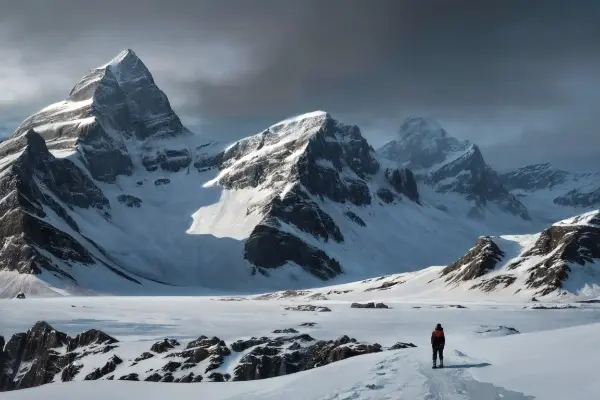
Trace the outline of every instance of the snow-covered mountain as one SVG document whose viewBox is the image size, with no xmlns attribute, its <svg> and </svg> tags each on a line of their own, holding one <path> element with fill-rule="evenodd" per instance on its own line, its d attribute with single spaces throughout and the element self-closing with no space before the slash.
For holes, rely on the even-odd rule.
<svg viewBox="0 0 600 400">
<path fill-rule="evenodd" d="M 600 295 L 600 209 L 554 223 L 540 233 L 523 235 L 482 236 L 464 255 L 446 266 L 434 266 L 418 271 L 372 278 L 357 282 L 318 289 L 299 291 L 287 291 L 262 295 L 257 298 L 293 298 L 309 300 L 343 300 L 349 297 L 356 300 L 370 301 L 374 292 L 386 291 L 388 298 L 407 300 L 415 298 L 427 298 L 433 301 L 491 300 L 496 301 L 529 301 L 534 298 L 541 300 L 596 300 Z"/>
<path fill-rule="evenodd" d="M 503 184 L 518 198 L 524 203 L 531 212 L 534 218 L 550 221 L 558 216 L 564 217 L 580 213 L 584 210 L 596 208 L 600 205 L 600 173 L 575 173 L 555 168 L 549 163 L 531 165 L 502 173 L 500 177 Z"/>
<path fill-rule="evenodd" d="M 66 100 L 49 106 L 26 119 L 8 139 L 0 144 L 0 213 L 2 220 L 0 258 L 0 294 L 13 297 L 17 292 L 42 295 L 61 293 L 130 293 L 165 290 L 171 287 L 198 287 L 229 290 L 258 290 L 321 285 L 323 280 L 354 280 L 384 273 L 414 270 L 458 256 L 483 230 L 495 234 L 522 227 L 524 214 L 514 217 L 496 209 L 496 218 L 481 221 L 462 218 L 470 204 L 446 197 L 419 187 L 411 171 L 378 157 L 356 126 L 346 125 L 324 112 L 314 112 L 284 120 L 253 136 L 233 143 L 212 143 L 184 128 L 146 67 L 133 51 L 127 49 L 107 64 L 88 73 L 74 87 Z M 437 251 L 429 251 L 433 242 Z"/>
<path fill-rule="evenodd" d="M 497 173 L 486 163 L 478 146 L 468 141 L 461 141 L 451 136 L 432 118 L 408 117 L 400 128 L 398 138 L 382 146 L 377 152 L 381 156 L 392 161 L 400 163 L 403 167 L 411 169 L 421 182 L 432 187 L 436 191 L 440 193 L 457 193 L 464 197 L 473 204 L 469 216 L 483 216 L 489 205 L 493 204 L 501 210 L 526 220 L 530 218 L 526 207 L 504 187 Z"/>
<path fill-rule="evenodd" d="M 232 143 L 213 143 L 185 128 L 146 67 L 133 51 L 127 49 L 107 64 L 88 73 L 74 87 L 66 100 L 49 106 L 26 119 L 9 138 L 0 144 L 0 296 L 11 297 L 21 292 L 31 295 L 114 293 L 166 293 L 188 288 L 190 294 L 215 290 L 253 292 L 323 286 L 369 278 L 378 275 L 417 270 L 432 265 L 443 265 L 463 254 L 482 233 L 490 235 L 539 230 L 539 221 L 529 219 L 528 211 L 502 184 L 499 177 L 485 162 L 477 146 L 452 138 L 432 120 L 411 118 L 402 126 L 400 139 L 385 146 L 378 156 L 356 126 L 344 124 L 321 110 L 280 121 L 261 132 Z"/>
</svg>

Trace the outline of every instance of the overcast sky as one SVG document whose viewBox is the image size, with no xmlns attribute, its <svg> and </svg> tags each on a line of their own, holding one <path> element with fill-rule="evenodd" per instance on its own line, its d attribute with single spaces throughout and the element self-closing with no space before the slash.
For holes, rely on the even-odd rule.
<svg viewBox="0 0 600 400">
<path fill-rule="evenodd" d="M 0 0 L 0 131 L 11 133 L 22 119 L 46 105 L 65 98 L 74 84 L 89 70 L 104 63 L 125 48 L 132 48 L 144 61 L 184 122 L 195 132 L 230 139 L 250 135 L 287 116 L 319 109 L 328 111 L 343 121 L 358 124 L 375 148 L 393 138 L 402 120 L 409 115 L 435 116 L 452 135 L 479 143 L 489 161 L 498 168 L 548 160 L 566 168 L 600 170 L 600 22 L 600 0 L 486 0 L 423 0 L 417 1 L 389 0 L 125 0 L 82 1 L 78 0 Z"/>
</svg>

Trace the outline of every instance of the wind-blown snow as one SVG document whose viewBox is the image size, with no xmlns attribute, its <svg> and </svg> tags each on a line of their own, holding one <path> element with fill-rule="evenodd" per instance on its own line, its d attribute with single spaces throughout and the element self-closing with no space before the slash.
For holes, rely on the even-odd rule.
<svg viewBox="0 0 600 400">
<path fill-rule="evenodd" d="M 560 226 L 589 226 L 593 227 L 600 228 L 600 225 L 593 222 L 600 219 L 599 213 L 600 215 L 600 210 L 595 210 L 586 213 L 563 220 L 556 223 L 553 225 Z"/>
</svg>

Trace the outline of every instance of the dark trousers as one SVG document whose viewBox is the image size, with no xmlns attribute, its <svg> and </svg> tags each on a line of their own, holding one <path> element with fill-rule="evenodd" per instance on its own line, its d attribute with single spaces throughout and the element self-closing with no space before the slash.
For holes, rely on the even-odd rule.
<svg viewBox="0 0 600 400">
<path fill-rule="evenodd" d="M 444 346 L 442 345 L 434 346 L 436 345 L 432 346 L 433 354 L 433 361 L 435 362 L 437 358 L 438 356 L 441 362 L 443 362 L 443 354 Z"/>
</svg>

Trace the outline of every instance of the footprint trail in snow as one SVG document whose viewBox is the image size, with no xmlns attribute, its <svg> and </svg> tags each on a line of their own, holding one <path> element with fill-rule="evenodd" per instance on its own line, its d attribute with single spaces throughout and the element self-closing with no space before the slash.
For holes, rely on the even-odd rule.
<svg viewBox="0 0 600 400">
<path fill-rule="evenodd" d="M 428 363 L 412 361 L 412 357 L 406 352 L 399 352 L 384 359 L 371 369 L 369 375 L 362 381 L 347 389 L 343 389 L 328 397 L 324 397 L 319 400 L 384 400 L 413 399 L 436 400 L 532 400 L 536 397 L 475 380 L 469 371 L 474 368 L 483 368 L 491 364 L 474 361 L 460 351 L 455 351 L 455 357 L 447 358 L 448 366 L 442 369 L 432 369 Z"/>
</svg>

